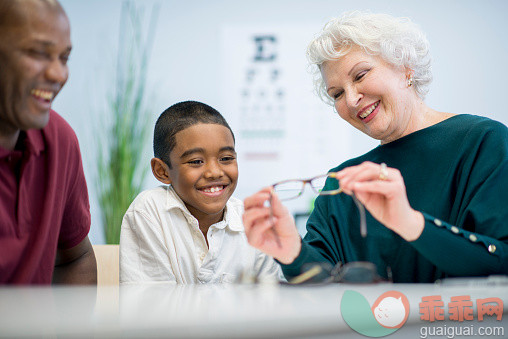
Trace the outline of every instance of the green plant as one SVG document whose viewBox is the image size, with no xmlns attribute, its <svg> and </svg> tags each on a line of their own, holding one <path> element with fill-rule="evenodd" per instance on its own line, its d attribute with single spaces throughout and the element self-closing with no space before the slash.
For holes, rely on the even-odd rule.
<svg viewBox="0 0 508 339">
<path fill-rule="evenodd" d="M 99 136 L 97 171 L 97 187 L 106 244 L 119 244 L 122 218 L 131 202 L 140 192 L 148 167 L 142 160 L 149 130 L 150 111 L 146 104 L 146 77 L 149 59 L 156 23 L 158 10 L 155 5 L 152 9 L 146 34 L 144 34 L 143 15 L 143 10 L 137 7 L 130 1 L 124 1 L 122 5 L 116 75 L 114 91 L 109 98 L 107 114 L 112 122 L 106 126 L 99 126 L 103 131 Z"/>
</svg>

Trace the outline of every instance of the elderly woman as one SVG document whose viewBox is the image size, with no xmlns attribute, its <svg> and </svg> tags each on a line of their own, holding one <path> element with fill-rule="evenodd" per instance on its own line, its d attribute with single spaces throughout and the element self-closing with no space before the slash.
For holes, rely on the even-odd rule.
<svg viewBox="0 0 508 339">
<path fill-rule="evenodd" d="M 423 100 L 431 80 L 429 46 L 424 34 L 409 20 L 378 14 L 368 14 L 355 12 L 330 21 L 308 47 L 308 58 L 318 69 L 317 86 L 321 96 L 330 100 L 341 118 L 367 135 L 380 141 L 380 145 L 364 155 L 350 160 L 331 170 L 335 178 L 328 178 L 325 189 L 332 189 L 339 184 L 345 194 L 318 197 L 307 225 L 307 234 L 302 241 L 298 234 L 293 219 L 271 188 L 266 188 L 245 199 L 244 225 L 250 244 L 275 257 L 282 265 L 284 273 L 288 279 L 301 273 L 301 266 L 311 262 L 345 263 L 368 260 L 376 265 L 378 273 L 386 279 L 390 269 L 394 282 L 432 282 L 446 277 L 469 276 L 483 276 L 508 273 L 508 129 L 502 124 L 480 116 L 439 112 L 427 106 Z M 362 238 L 359 228 L 359 216 L 352 198 L 354 194 L 367 210 L 368 237 Z M 264 203 L 271 200 L 271 209 Z"/>
</svg>

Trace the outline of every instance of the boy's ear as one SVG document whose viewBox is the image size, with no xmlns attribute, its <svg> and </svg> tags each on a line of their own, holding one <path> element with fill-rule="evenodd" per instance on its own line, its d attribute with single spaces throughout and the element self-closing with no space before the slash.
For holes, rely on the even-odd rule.
<svg viewBox="0 0 508 339">
<path fill-rule="evenodd" d="M 171 184 L 171 180 L 169 174 L 169 166 L 160 159 L 155 157 L 151 159 L 151 164 L 152 172 L 156 179 L 161 182 L 165 184 Z"/>
</svg>

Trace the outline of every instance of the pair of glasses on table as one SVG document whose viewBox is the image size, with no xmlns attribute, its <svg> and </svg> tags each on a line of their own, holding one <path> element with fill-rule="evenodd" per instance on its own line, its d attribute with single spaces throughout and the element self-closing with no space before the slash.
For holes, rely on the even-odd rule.
<svg viewBox="0 0 508 339">
<path fill-rule="evenodd" d="M 382 277 L 377 273 L 377 269 L 375 264 L 371 262 L 361 261 L 356 261 L 343 264 L 339 262 L 334 266 L 328 263 L 309 263 L 303 266 L 302 269 L 303 273 L 289 280 L 288 283 L 292 285 L 305 284 L 347 283 L 348 284 L 369 284 L 385 282 L 393 282 L 391 268 L 387 267 L 386 271 L 387 277 L 386 279 Z"/>
<path fill-rule="evenodd" d="M 320 175 L 306 179 L 291 179 L 278 182 L 272 185 L 272 192 L 275 192 L 281 201 L 285 201 L 295 199 L 301 196 L 303 193 L 307 184 L 311 187 L 312 191 L 317 194 L 323 196 L 337 195 L 343 192 L 341 188 L 331 189 L 325 188 L 325 183 L 328 178 L 335 178 L 335 172 L 328 172 L 330 173 Z M 360 232 L 362 237 L 366 237 L 367 233 L 366 216 L 364 207 L 353 193 L 351 196 L 358 210 L 360 221 Z M 271 195 L 269 200 L 270 206 L 270 217 L 273 217 L 272 203 L 272 197 Z"/>
</svg>

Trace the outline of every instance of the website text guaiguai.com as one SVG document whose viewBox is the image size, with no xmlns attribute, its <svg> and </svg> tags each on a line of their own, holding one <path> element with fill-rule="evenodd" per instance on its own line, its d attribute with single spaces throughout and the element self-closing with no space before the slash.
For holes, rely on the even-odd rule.
<svg viewBox="0 0 508 339">
<path fill-rule="evenodd" d="M 478 337 L 478 336 L 495 337 L 505 338 L 505 328 L 501 326 L 477 326 L 473 325 L 459 326 L 450 326 L 445 325 L 441 326 L 424 326 L 420 328 L 420 338 L 425 339 L 434 337 L 449 338 L 473 336 Z"/>
</svg>

